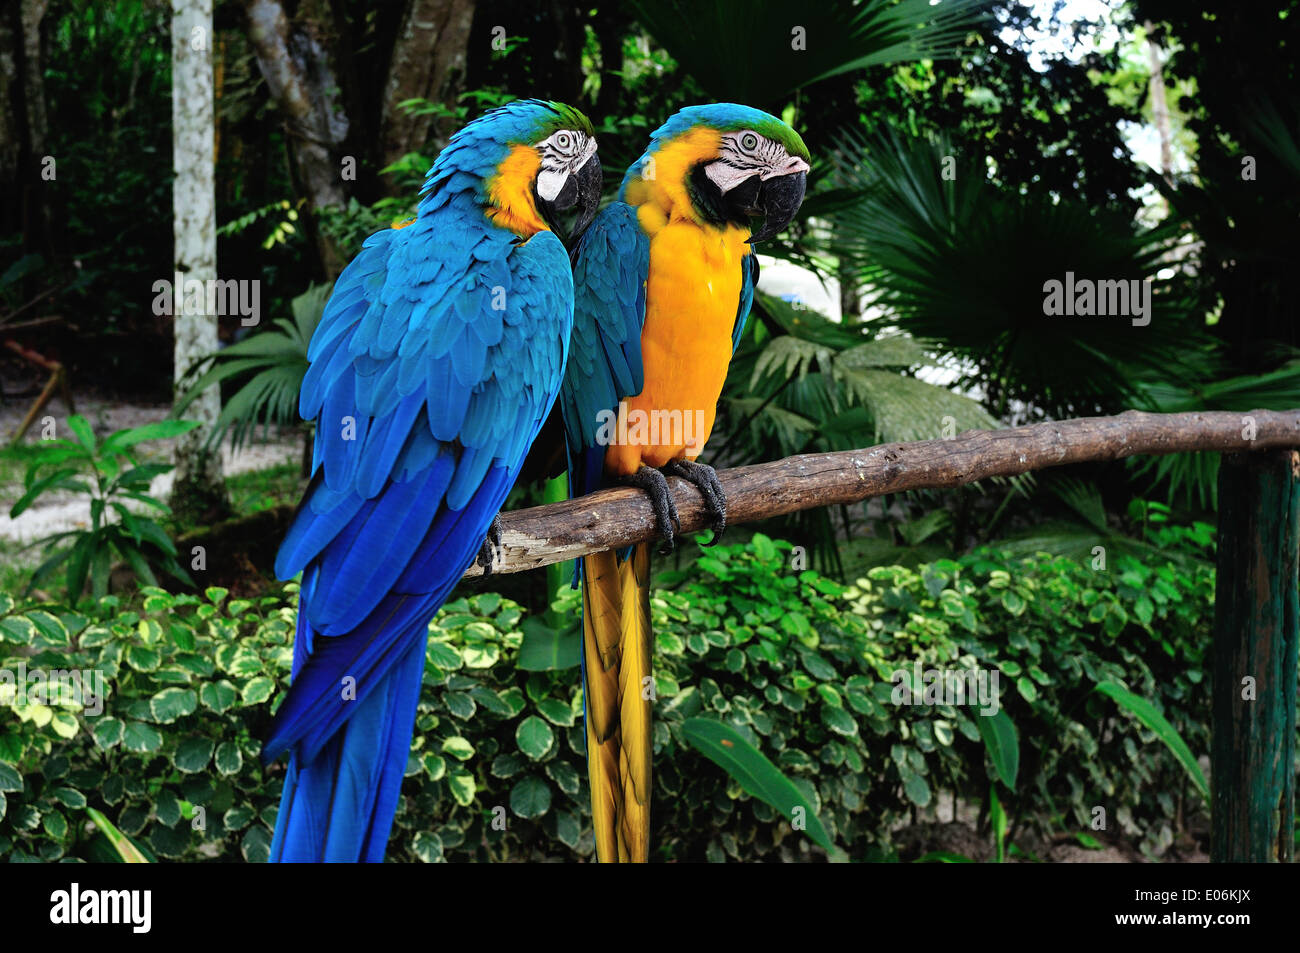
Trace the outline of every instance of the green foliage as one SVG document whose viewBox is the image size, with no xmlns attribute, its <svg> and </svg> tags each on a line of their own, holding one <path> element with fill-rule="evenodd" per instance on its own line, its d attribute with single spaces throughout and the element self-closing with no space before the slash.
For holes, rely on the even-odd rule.
<svg viewBox="0 0 1300 953">
<path fill-rule="evenodd" d="M 977 401 L 920 379 L 920 371 L 933 369 L 939 362 L 928 342 L 902 334 L 881 334 L 874 324 L 848 326 L 832 321 L 815 311 L 759 292 L 746 334 L 730 368 L 719 415 L 728 438 L 710 453 L 727 465 L 754 463 L 804 453 L 853 449 L 880 442 L 932 439 L 970 429 L 996 429 L 997 423 Z M 795 514 L 776 525 L 793 538 L 813 540 L 814 565 L 840 572 L 835 530 L 828 510 L 820 508 Z"/>
<path fill-rule="evenodd" d="M 1102 551 L 1110 556 L 1122 555 L 1142 561 L 1159 562 L 1168 561 L 1185 565 L 1204 558 L 1204 547 L 1213 536 L 1213 525 L 1197 521 L 1189 526 L 1165 524 L 1172 510 L 1162 503 L 1134 499 L 1129 502 L 1128 525 L 1109 519 L 1104 506 L 1101 489 L 1096 483 L 1069 475 L 1067 470 L 1040 474 L 1039 485 L 1046 495 L 1054 496 L 1071 512 L 1068 518 L 1040 518 L 1025 528 L 1001 537 L 991 544 L 1011 555 L 1025 556 L 1044 551 L 1081 562 L 1089 562 Z"/>
<path fill-rule="evenodd" d="M 527 671 L 517 666 L 523 635 L 521 607 L 495 594 L 484 594 L 446 604 L 431 629 L 423 691 L 417 716 L 415 739 L 389 857 L 396 860 L 514 860 L 558 858 L 591 853 L 580 689 L 573 670 Z M 576 610 L 576 594 L 566 590 L 563 600 L 567 613 Z"/>
<path fill-rule="evenodd" d="M 1168 843 L 1185 769 L 1148 729 L 1090 687 L 1119 679 L 1149 700 L 1194 749 L 1208 745 L 1208 705 L 1203 676 L 1213 571 L 1120 560 L 1104 573 L 1055 557 L 1008 558 L 989 550 L 912 569 L 881 567 L 847 588 L 810 572 L 790 571 L 791 546 L 758 535 L 749 543 L 703 549 L 690 572 L 661 572 L 652 600 L 656 681 L 654 842 L 660 860 L 767 860 L 823 857 L 816 819 L 838 852 L 859 860 L 890 854 L 890 832 L 946 789 L 977 803 L 988 798 L 990 778 L 1011 784 L 997 794 L 1004 845 L 1026 821 L 1054 829 L 1086 827 L 1092 805 L 1103 802 L 1121 830 L 1155 852 Z M 259 766 L 260 743 L 290 671 L 296 585 L 254 602 L 211 589 L 201 598 L 145 589 L 137 605 L 106 597 L 82 615 L 54 607 L 0 605 L 0 666 L 103 671 L 108 689 L 101 715 L 74 705 L 17 705 L 13 693 L 0 697 L 0 854 L 14 860 L 118 856 L 88 823 L 93 808 L 147 856 L 162 859 L 260 860 L 267 857 L 284 765 Z M 487 592 L 446 604 L 431 626 L 417 726 L 388 857 L 424 861 L 579 859 L 592 857 L 579 677 L 573 665 L 529 671 L 518 664 L 528 622 L 517 603 Z M 1002 683 L 1001 715 L 987 718 L 966 705 L 895 705 L 893 693 L 918 661 L 923 669 L 996 668 Z M 576 619 L 577 593 L 565 588 L 552 609 Z M 795 804 L 807 807 L 806 830 L 791 829 Z"/>
<path fill-rule="evenodd" d="M 112 853 L 115 862 L 136 863 L 149 863 L 148 859 L 137 845 L 136 845 L 99 811 L 88 807 L 85 812 L 92 824 L 100 831 Z"/>
<path fill-rule="evenodd" d="M 974 719 L 989 755 L 993 770 L 991 773 L 1009 789 L 1015 790 L 1019 764 L 1019 741 L 1014 724 L 1004 711 L 999 710 L 991 715 L 982 715 Z"/>
<path fill-rule="evenodd" d="M 1247 426 L 1246 415 L 1256 409 L 1285 410 L 1300 406 L 1300 360 L 1293 357 L 1272 370 L 1258 374 L 1230 376 L 1220 361 L 1209 357 L 1202 381 L 1192 388 L 1159 377 L 1138 382 L 1141 391 L 1154 410 L 1164 413 L 1203 411 L 1235 411 L 1243 414 L 1243 429 Z M 1128 465 L 1135 475 L 1149 477 L 1153 483 L 1166 489 L 1170 499 L 1217 510 L 1217 477 L 1221 457 L 1219 453 L 1200 452 L 1129 458 Z M 1278 349 L 1282 355 L 1295 354 L 1292 349 Z"/>
<path fill-rule="evenodd" d="M 807 830 L 811 839 L 827 851 L 833 850 L 830 840 L 807 796 L 735 728 L 712 718 L 698 717 L 689 719 L 684 723 L 683 732 L 687 740 L 698 750 L 721 767 L 749 793 L 788 819 L 795 830 Z"/>
<path fill-rule="evenodd" d="M 432 159 L 420 153 L 409 153 L 380 170 L 381 174 L 389 176 L 394 184 L 393 195 L 380 197 L 369 205 L 363 204 L 354 197 L 350 198 L 346 207 L 325 209 L 319 213 L 322 232 L 337 244 L 343 254 L 349 258 L 359 253 L 366 239 L 376 232 L 393 226 L 416 216 L 419 196 L 425 176 L 432 164 Z"/>
<path fill-rule="evenodd" d="M 1096 690 L 1110 698 L 1133 715 L 1167 745 L 1187 772 L 1197 790 L 1208 805 L 1210 796 L 1209 785 L 1198 763 L 1186 743 L 1160 712 L 1149 701 L 1134 694 L 1115 682 L 1107 681 L 1097 685 Z"/>
<path fill-rule="evenodd" d="M 115 432 L 100 443 L 85 418 L 74 414 L 67 423 L 76 440 L 59 439 L 40 442 L 32 453 L 24 482 L 24 492 L 9 512 L 15 518 L 45 494 L 66 490 L 88 498 L 91 526 L 52 534 L 32 544 L 43 547 L 44 560 L 31 577 L 27 590 L 43 584 L 63 566 L 66 591 L 72 604 L 79 599 L 89 575 L 93 596 L 100 597 L 107 592 L 112 558 L 123 558 L 137 577 L 151 585 L 158 584 L 151 563 L 177 579 L 188 582 L 189 576 L 176 560 L 176 548 L 166 533 L 151 517 L 130 511 L 124 501 L 131 500 L 167 514 L 168 507 L 148 494 L 152 479 L 173 469 L 170 464 L 138 462 L 133 449 L 145 441 L 174 438 L 199 426 L 198 422 L 169 420 Z"/>
<path fill-rule="evenodd" d="M 898 334 L 873 336 L 874 327 L 847 328 L 809 309 L 760 293 L 756 295 L 755 329 L 730 371 L 725 403 L 733 434 L 726 447 L 747 463 L 799 453 L 856 448 L 868 443 L 940 438 L 946 422 L 956 431 L 996 428 L 996 421 L 974 400 L 916 378 L 914 371 L 938 364 L 929 342 Z"/>
<path fill-rule="evenodd" d="M 1126 124 L 1142 120 L 1133 102 L 1114 93 L 1099 72 L 1121 66 L 1120 46 L 1110 49 L 1100 37 L 1112 33 L 1118 20 L 1133 26 L 1123 7 L 1070 10 L 1068 20 L 1046 6 L 1006 2 L 965 37 L 960 58 L 929 60 L 869 70 L 853 83 L 857 109 L 847 110 L 837 96 L 821 102 L 823 90 L 803 106 L 807 121 L 825 126 L 828 147 L 845 128 L 843 117 L 850 112 L 859 131 L 876 133 L 888 128 L 905 140 L 943 136 L 951 137 L 954 157 L 984 155 L 989 161 L 982 170 L 1000 192 L 1071 196 L 1095 206 L 1117 206 L 1136 213 L 1138 204 L 1132 196 L 1144 184 L 1144 171 L 1133 155 L 1124 134 Z M 1142 76 L 1126 88 L 1145 98 L 1150 80 L 1148 60 L 1142 55 Z M 1053 34 L 1051 42 L 1038 39 Z"/>
<path fill-rule="evenodd" d="M 238 448 L 258 425 L 297 426 L 299 391 L 308 367 L 308 347 L 331 291 L 330 285 L 314 285 L 291 302 L 293 321 L 276 318 L 276 328 L 260 332 L 208 356 L 187 372 L 187 388 L 174 404 L 173 414 L 178 416 L 204 391 L 223 382 L 246 379 L 237 392 L 223 402 L 221 413 L 208 438 L 208 447 L 216 446 L 226 433 L 230 432 L 232 445 Z"/>
<path fill-rule="evenodd" d="M 1198 272 L 1218 313 L 1217 332 L 1232 373 L 1260 374 L 1275 368 L 1275 344 L 1297 344 L 1295 314 L 1290 290 L 1293 280 L 1293 258 L 1276 253 L 1290 242 L 1300 205 L 1300 169 L 1295 147 L 1300 118 L 1292 97 L 1279 92 L 1297 86 L 1296 44 L 1300 41 L 1300 2 L 1283 0 L 1265 11 L 1224 3 L 1211 15 L 1176 0 L 1138 0 L 1133 5 L 1134 20 L 1156 23 L 1155 39 L 1176 50 L 1165 68 L 1166 80 L 1177 88 L 1193 82 L 1196 92 L 1181 103 L 1197 141 L 1195 173 L 1176 177 L 1172 183 L 1152 178 L 1174 210 L 1190 223 L 1201 243 Z M 1249 48 L 1250 56 L 1232 55 Z"/>
<path fill-rule="evenodd" d="M 237 235 L 260 221 L 270 218 L 276 218 L 269 233 L 262 243 L 262 248 L 268 250 L 278 244 L 285 244 L 297 231 L 296 224 L 300 218 L 297 209 L 288 199 L 282 199 L 247 213 L 234 219 L 217 229 L 217 236 Z M 304 200 L 299 200 L 298 206 L 302 205 Z"/>
<path fill-rule="evenodd" d="M 264 860 L 268 851 L 283 769 L 263 771 L 257 759 L 261 735 L 270 721 L 266 703 L 287 678 L 292 656 L 293 611 L 279 595 L 257 601 L 228 600 L 226 590 L 210 587 L 201 598 L 145 588 L 138 606 L 128 607 L 109 595 L 82 615 L 54 608 L 10 610 L 0 617 L 1 651 L 4 669 L 77 670 L 102 676 L 82 679 L 95 698 L 61 697 L 58 704 L 16 704 L 12 692 L 0 707 L 0 782 L 10 777 L 8 813 L 0 809 L 0 855 L 13 860 L 99 859 L 90 820 L 112 841 L 114 828 L 150 859 L 193 860 L 208 858 Z M 90 810 L 99 811 L 112 827 L 99 825 Z M 113 847 L 120 856 L 127 844 Z"/>
<path fill-rule="evenodd" d="M 232 510 L 241 515 L 251 514 L 278 506 L 296 506 L 301 500 L 307 482 L 298 464 L 285 464 L 234 475 L 227 478 L 227 489 L 230 495 Z"/>
<path fill-rule="evenodd" d="M 1087 826 L 1091 807 L 1102 803 L 1125 835 L 1139 838 L 1147 850 L 1160 851 L 1172 839 L 1171 821 L 1187 787 L 1183 763 L 1160 747 L 1156 734 L 1121 716 L 1090 689 L 1096 684 L 1119 679 L 1159 705 L 1167 721 L 1196 748 L 1208 745 L 1209 700 L 1205 680 L 1214 574 L 1208 561 L 1158 563 L 1126 556 L 1113 558 L 1108 571 L 1046 553 L 1017 558 L 981 549 L 957 560 L 941 560 L 918 569 L 877 568 L 854 588 L 859 607 L 883 638 L 911 640 L 948 665 L 995 667 L 1004 686 L 1001 707 L 1015 725 L 1022 742 L 1020 777 L 1033 779 L 1032 789 L 1021 785 L 1006 808 L 1038 825 Z M 981 794 L 957 783 L 974 800 Z M 1190 536 L 1181 545 L 1199 548 Z"/>
<path fill-rule="evenodd" d="M 668 618 L 657 622 L 660 698 L 679 688 L 661 714 L 673 739 L 675 713 L 700 711 L 733 723 L 794 780 L 817 794 L 820 815 L 836 843 L 858 858 L 888 846 L 888 829 L 945 787 L 977 803 L 988 795 L 987 778 L 1033 778 L 1002 797 L 1009 817 L 1049 827 L 1087 825 L 1091 807 L 1102 800 L 1124 831 L 1155 851 L 1168 844 L 1183 768 L 1140 727 L 1088 694 L 1089 685 L 1118 674 L 1159 702 L 1183 735 L 1205 745 L 1209 710 L 1202 665 L 1208 644 L 1213 572 L 1204 560 L 1187 568 L 1120 557 L 1107 573 L 1046 554 L 1017 559 L 986 551 L 913 569 L 880 568 L 846 590 L 814 574 L 788 571 L 788 546 L 759 537 L 747 549 L 721 546 L 696 561 L 689 578 L 663 574 L 660 581 L 682 585 L 657 595 Z M 1003 689 L 1000 714 L 989 720 L 960 705 L 894 707 L 891 679 L 910 673 L 914 660 L 924 669 L 997 668 Z M 761 805 L 740 796 L 734 784 L 727 791 L 730 808 L 705 856 L 767 857 L 780 837 Z M 667 746 L 657 759 L 656 791 L 668 791 L 674 805 L 719 803 L 709 772 Z M 698 856 L 683 844 L 691 828 L 675 817 L 654 835 L 674 842 L 673 857 Z M 990 745 L 980 730 L 982 721 L 1021 740 Z M 1207 549 L 1188 535 L 1181 544 L 1205 557 Z"/>
</svg>

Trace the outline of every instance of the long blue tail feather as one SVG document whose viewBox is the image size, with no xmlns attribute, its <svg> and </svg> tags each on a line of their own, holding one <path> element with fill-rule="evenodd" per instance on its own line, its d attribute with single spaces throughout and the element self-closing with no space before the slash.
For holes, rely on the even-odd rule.
<svg viewBox="0 0 1300 953">
<path fill-rule="evenodd" d="M 423 672 L 426 638 L 415 638 L 403 658 L 384 675 L 381 683 L 314 757 L 305 760 L 295 751 L 291 755 L 270 855 L 272 862 L 381 862 L 393 822 L 409 751 Z"/>
</svg>

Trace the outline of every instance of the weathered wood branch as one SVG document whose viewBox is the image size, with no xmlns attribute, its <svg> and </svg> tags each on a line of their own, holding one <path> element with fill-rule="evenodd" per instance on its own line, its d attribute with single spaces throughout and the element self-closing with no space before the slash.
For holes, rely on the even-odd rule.
<svg viewBox="0 0 1300 953">
<path fill-rule="evenodd" d="M 1258 412 L 1205 412 L 1158 414 L 1130 411 L 1114 417 L 1086 418 L 994 431 L 968 431 L 950 439 L 885 444 L 857 450 L 804 455 L 722 471 L 718 475 L 727 496 L 729 524 L 736 525 L 816 507 L 853 503 L 875 496 L 907 490 L 954 487 L 992 477 L 1005 477 L 1056 466 L 1189 451 L 1243 452 L 1276 448 L 1300 448 L 1300 410 Z M 617 488 L 562 502 L 502 514 L 502 545 L 492 572 L 518 572 L 655 538 L 652 506 L 641 490 Z M 708 517 L 695 488 L 676 477 L 669 479 L 684 534 L 705 530 Z M 465 575 L 481 575 L 476 565 Z"/>
</svg>

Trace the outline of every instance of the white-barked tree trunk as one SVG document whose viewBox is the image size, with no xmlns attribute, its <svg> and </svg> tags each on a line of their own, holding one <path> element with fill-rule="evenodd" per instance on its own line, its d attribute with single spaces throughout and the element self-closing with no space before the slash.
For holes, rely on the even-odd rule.
<svg viewBox="0 0 1300 953">
<path fill-rule="evenodd" d="M 182 285 L 174 290 L 174 384 L 178 384 L 185 372 L 199 360 L 218 349 L 218 315 L 207 313 L 208 294 L 185 295 L 185 285 L 194 280 L 204 283 L 216 279 L 215 128 L 213 61 L 212 0 L 172 0 L 174 268 L 170 279 Z M 220 389 L 211 387 L 187 407 L 183 416 L 206 425 L 178 438 L 174 451 L 177 493 L 224 498 L 219 453 L 204 453 L 203 445 L 220 413 Z"/>
</svg>

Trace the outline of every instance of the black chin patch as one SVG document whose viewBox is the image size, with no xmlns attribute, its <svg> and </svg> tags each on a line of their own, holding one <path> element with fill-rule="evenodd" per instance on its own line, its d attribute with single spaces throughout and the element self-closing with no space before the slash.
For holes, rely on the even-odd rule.
<svg viewBox="0 0 1300 953">
<path fill-rule="evenodd" d="M 729 209 L 738 213 L 742 216 L 756 214 L 761 211 L 758 206 L 758 197 L 761 181 L 758 175 L 753 175 L 726 193 L 726 199 Z"/>
<path fill-rule="evenodd" d="M 553 203 L 554 207 L 558 210 L 572 209 L 578 198 L 577 176 L 572 174 L 567 177 L 565 182 Z"/>
<path fill-rule="evenodd" d="M 695 208 L 706 220 L 719 225 L 728 219 L 728 214 L 723 197 L 718 187 L 708 176 L 705 171 L 707 163 L 699 163 L 693 167 L 687 180 L 687 192 Z"/>
</svg>

